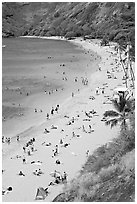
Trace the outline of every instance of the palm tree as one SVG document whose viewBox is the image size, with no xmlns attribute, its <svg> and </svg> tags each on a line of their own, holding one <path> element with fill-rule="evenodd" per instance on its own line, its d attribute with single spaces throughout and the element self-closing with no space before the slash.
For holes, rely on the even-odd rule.
<svg viewBox="0 0 137 204">
<path fill-rule="evenodd" d="M 112 128 L 117 125 L 120 124 L 121 128 L 123 129 L 127 129 L 127 120 L 130 119 L 130 115 L 134 112 L 135 106 L 134 99 L 128 99 L 128 100 L 123 97 L 124 96 L 120 96 L 120 98 L 119 102 L 116 100 L 112 100 L 113 105 L 116 110 L 112 110 L 106 111 L 105 112 L 103 115 L 106 121 L 105 122 L 106 125 L 110 125 L 111 127 Z"/>
</svg>

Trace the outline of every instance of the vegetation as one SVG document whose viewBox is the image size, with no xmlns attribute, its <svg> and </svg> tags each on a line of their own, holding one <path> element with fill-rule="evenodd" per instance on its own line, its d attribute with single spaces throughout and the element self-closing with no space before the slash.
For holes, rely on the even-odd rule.
<svg viewBox="0 0 137 204">
<path fill-rule="evenodd" d="M 78 177 L 72 180 L 68 185 L 64 187 L 64 191 L 55 198 L 52 202 L 131 202 L 135 201 L 135 105 L 134 100 L 128 99 L 121 96 L 118 102 L 114 100 L 113 103 L 116 111 L 112 110 L 104 112 L 104 117 L 109 117 L 113 116 L 115 119 L 110 119 L 105 122 L 112 127 L 119 122 L 121 123 L 121 130 L 119 136 L 112 141 L 96 149 L 93 154 L 89 156 L 80 173 Z M 126 119 L 130 120 L 129 121 L 129 128 L 124 128 L 128 126 L 126 126 Z"/>
<path fill-rule="evenodd" d="M 131 129 L 121 131 L 119 137 L 114 139 L 113 141 L 98 148 L 93 154 L 89 156 L 87 161 L 83 167 L 81 171 L 79 176 L 71 181 L 64 189 L 63 193 L 57 196 L 52 202 L 131 202 L 135 201 L 135 131 L 134 116 L 134 112 L 130 117 Z"/>
<path fill-rule="evenodd" d="M 106 125 L 110 125 L 111 127 L 112 128 L 118 124 L 119 122 L 121 126 L 121 129 L 126 129 L 127 127 L 127 121 L 129 118 L 129 113 L 130 115 L 133 111 L 134 110 L 133 99 L 126 99 L 125 97 L 121 96 L 120 95 L 120 99 L 119 101 L 115 99 L 116 100 L 112 100 L 112 102 L 116 110 L 117 111 L 112 110 L 106 111 L 104 114 L 104 118 L 106 118 L 106 122 L 105 123 Z"/>
<path fill-rule="evenodd" d="M 10 37 L 22 35 L 34 35 L 49 36 L 56 35 L 70 37 L 75 37 L 89 35 L 93 38 L 99 38 L 103 39 L 103 43 L 106 44 L 110 41 L 115 41 L 122 45 L 126 46 L 127 38 L 132 44 L 132 55 L 134 55 L 135 47 L 135 2 L 70 2 L 51 2 L 53 3 L 45 2 L 30 2 L 26 3 L 12 2 L 4 2 L 2 8 L 2 13 L 3 17 L 2 28 L 3 37 Z"/>
</svg>

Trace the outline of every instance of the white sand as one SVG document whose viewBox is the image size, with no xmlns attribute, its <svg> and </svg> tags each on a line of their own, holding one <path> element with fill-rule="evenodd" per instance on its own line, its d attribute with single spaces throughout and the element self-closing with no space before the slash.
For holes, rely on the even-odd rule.
<svg viewBox="0 0 137 204">
<path fill-rule="evenodd" d="M 119 57 L 110 53 L 110 51 L 114 52 L 113 48 L 105 47 L 101 47 L 93 42 L 87 41 L 82 41 L 79 39 L 72 41 L 82 46 L 86 49 L 91 49 L 99 55 L 101 56 L 102 60 L 99 65 L 102 71 L 97 71 L 91 75 L 91 80 L 89 85 L 72 98 L 66 99 L 60 108 L 59 113 L 53 116 L 53 117 L 47 124 L 38 125 L 32 133 L 30 132 L 31 136 L 36 138 L 35 147 L 37 150 L 30 156 L 25 155 L 28 164 L 23 164 L 21 159 L 10 159 L 18 154 L 22 156 L 23 152 L 22 148 L 8 158 L 3 160 L 3 169 L 5 170 L 3 174 L 3 189 L 9 186 L 13 186 L 13 190 L 12 192 L 2 196 L 4 202 L 34 202 L 37 187 L 42 187 L 46 188 L 53 179 L 49 174 L 56 169 L 62 173 L 66 171 L 68 175 L 68 182 L 77 175 L 82 166 L 86 160 L 86 151 L 90 149 L 90 154 L 99 146 L 108 142 L 118 135 L 119 128 L 110 129 L 110 127 L 106 127 L 104 123 L 101 120 L 105 111 L 112 108 L 112 104 L 108 103 L 104 104 L 102 103 L 107 101 L 107 96 L 112 97 L 113 92 L 112 90 L 119 85 L 123 86 L 122 82 L 123 72 L 121 66 L 117 67 L 118 73 L 116 69 L 115 59 Z M 52 201 L 56 195 L 60 193 L 63 186 L 60 184 L 49 188 L 50 194 L 44 201 Z M 89 118 L 85 115 L 85 111 L 89 111 L 93 109 L 98 113 L 93 116 L 90 121 L 82 121 Z M 98 87 L 102 88 L 104 83 L 107 83 L 107 88 L 105 85 L 105 93 L 96 95 L 94 90 Z M 112 73 L 118 78 L 116 79 L 112 78 L 108 80 L 106 70 L 111 71 L 112 67 L 116 71 Z M 52 158 L 53 153 L 52 151 L 57 143 L 59 146 L 59 156 Z M 95 131 L 90 134 L 82 131 L 82 125 L 84 125 L 86 130 L 88 130 L 90 124 Z M 40 176 L 33 175 L 33 170 L 40 168 L 45 173 Z M 66 148 L 60 146 L 58 141 L 62 138 L 65 143 L 70 143 L 70 145 Z M 39 166 L 35 164 L 30 164 L 30 162 L 39 160 L 43 163 Z M 73 117 L 75 117 L 75 122 L 71 125 L 66 125 Z M 51 142 L 52 145 L 48 147 L 41 144 L 44 142 Z M 43 134 L 44 128 L 50 130 L 50 134 Z M 56 159 L 58 159 L 63 163 L 60 165 L 54 164 Z M 74 132 L 81 137 L 72 138 L 72 132 Z M 21 169 L 25 175 L 24 177 L 17 175 Z M 58 127 L 57 129 L 51 129 L 52 124 Z M 90 96 L 94 96 L 95 100 L 88 99 Z M 66 114 L 69 118 L 64 117 Z M 78 114 L 81 117 L 77 117 Z"/>
</svg>

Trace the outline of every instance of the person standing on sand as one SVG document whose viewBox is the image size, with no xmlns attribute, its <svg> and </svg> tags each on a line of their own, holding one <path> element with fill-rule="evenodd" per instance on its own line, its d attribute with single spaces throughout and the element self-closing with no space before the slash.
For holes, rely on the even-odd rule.
<svg viewBox="0 0 137 204">
<path fill-rule="evenodd" d="M 99 87 L 97 87 L 95 93 L 96 91 L 96 95 L 100 94 L 99 93 Z"/>
<path fill-rule="evenodd" d="M 65 182 L 67 182 L 67 176 L 68 176 L 66 172 L 64 172 L 62 177 L 62 181 Z"/>
<path fill-rule="evenodd" d="M 47 116 L 47 120 L 49 120 L 49 115 L 48 112 L 46 118 Z"/>
<path fill-rule="evenodd" d="M 51 111 L 51 115 L 55 114 L 54 113 L 54 108 L 52 107 Z"/>
<path fill-rule="evenodd" d="M 58 109 L 59 108 L 55 107 L 55 110 L 58 114 Z"/>
<path fill-rule="evenodd" d="M 60 144 L 63 144 L 63 140 L 61 138 L 60 140 Z"/>
<path fill-rule="evenodd" d="M 27 154 L 28 152 L 28 156 L 31 156 L 30 149 L 28 149 Z"/>
<path fill-rule="evenodd" d="M 86 151 L 86 155 L 88 158 L 89 154 L 89 150 Z"/>
<path fill-rule="evenodd" d="M 58 114 L 59 105 L 57 105 L 55 109 L 55 110 Z"/>
<path fill-rule="evenodd" d="M 2 136 L 2 143 L 6 142 L 4 140 L 4 136 Z"/>
<path fill-rule="evenodd" d="M 54 157 L 58 155 L 59 154 L 58 149 L 58 145 L 56 145 L 55 148 L 55 150 L 51 150 L 54 152 L 52 157 Z"/>
<path fill-rule="evenodd" d="M 26 149 L 23 145 L 23 149 L 24 153 L 26 153 Z"/>
<path fill-rule="evenodd" d="M 19 142 L 20 138 L 19 139 L 19 134 L 17 137 L 17 142 Z"/>
<path fill-rule="evenodd" d="M 23 156 L 22 160 L 24 165 L 25 163 L 26 165 L 26 159 L 24 155 Z"/>
<path fill-rule="evenodd" d="M 104 94 L 104 88 L 102 88 L 102 94 Z"/>
<path fill-rule="evenodd" d="M 85 127 L 83 124 L 82 127 L 83 132 L 86 132 Z"/>
<path fill-rule="evenodd" d="M 9 145 L 11 142 L 10 136 L 7 141 Z"/>
<path fill-rule="evenodd" d="M 101 67 L 99 67 L 99 71 L 101 71 Z"/>
<path fill-rule="evenodd" d="M 35 107 L 34 112 L 37 112 L 37 109 Z"/>
<path fill-rule="evenodd" d="M 72 135 L 72 137 L 75 137 L 76 136 L 73 130 Z"/>
<path fill-rule="evenodd" d="M 59 154 L 58 145 L 56 145 L 55 148 L 55 153 L 58 154 Z"/>
</svg>

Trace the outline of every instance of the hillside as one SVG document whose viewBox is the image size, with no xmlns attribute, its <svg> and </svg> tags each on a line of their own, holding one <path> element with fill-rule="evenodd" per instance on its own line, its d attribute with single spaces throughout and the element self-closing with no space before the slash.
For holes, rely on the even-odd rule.
<svg viewBox="0 0 137 204">
<path fill-rule="evenodd" d="M 105 36 L 110 40 L 118 41 L 124 42 L 127 36 L 131 41 L 134 46 L 135 24 L 135 3 L 133 2 L 126 3 L 122 2 L 109 2 L 105 3 L 97 2 L 70 2 L 51 2 L 53 3 L 45 2 L 29 2 L 31 3 L 4 2 L 2 8 L 3 21 L 2 24 L 2 33 L 3 37 L 7 37 L 23 35 L 31 35 L 50 36 L 59 35 L 67 37 L 76 36 L 74 37 L 89 35 L 93 38 L 102 38 Z"/>
<path fill-rule="evenodd" d="M 135 202 L 135 133 L 134 114 L 130 117 L 131 122 L 131 126 L 132 126 L 131 130 L 122 131 L 119 136 L 119 137 L 114 139 L 111 143 L 106 144 L 96 149 L 96 150 L 93 154 L 89 156 L 81 171 L 79 176 L 71 181 L 65 188 L 64 186 L 64 191 L 55 198 L 53 202 Z"/>
</svg>

